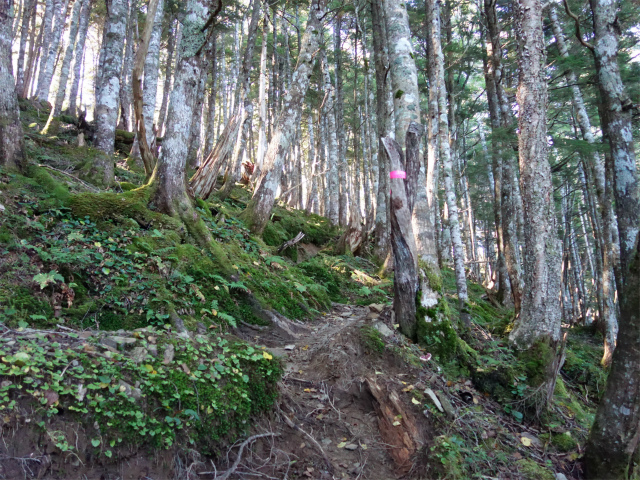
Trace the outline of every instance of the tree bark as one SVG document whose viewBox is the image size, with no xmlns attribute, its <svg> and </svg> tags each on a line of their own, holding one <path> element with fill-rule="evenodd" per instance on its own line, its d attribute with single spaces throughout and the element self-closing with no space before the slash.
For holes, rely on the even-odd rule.
<svg viewBox="0 0 640 480">
<path fill-rule="evenodd" d="M 605 391 L 599 405 L 586 447 L 584 456 L 585 478 L 592 480 L 607 478 L 631 478 L 633 465 L 632 458 L 638 447 L 640 439 L 640 236 L 638 236 L 629 264 L 629 268 L 620 300 L 621 307 L 620 330 L 617 347 L 614 353 Z"/>
<path fill-rule="evenodd" d="M 25 0 L 23 10 L 21 25 L 20 43 L 16 75 L 16 92 L 19 97 L 23 97 L 25 81 L 25 69 L 24 71 L 26 49 L 29 32 L 29 24 L 34 13 L 37 8 L 37 0 Z"/>
<path fill-rule="evenodd" d="M 440 158 L 443 168 L 443 177 L 445 189 L 445 195 L 449 216 L 449 224 L 454 253 L 454 266 L 459 304 L 461 312 L 461 317 L 466 326 L 470 323 L 470 318 L 467 310 L 468 296 L 464 263 L 464 253 L 461 236 L 453 173 L 453 167 L 449 139 L 449 123 L 447 103 L 447 93 L 444 75 L 444 57 L 440 40 L 440 1 L 434 1 L 431 8 L 431 50 L 434 60 L 435 73 L 438 104 L 438 137 Z"/>
<path fill-rule="evenodd" d="M 590 0 L 595 36 L 593 50 L 603 115 L 603 134 L 610 146 L 613 165 L 614 193 L 620 241 L 620 259 L 623 284 L 633 253 L 633 246 L 638 233 L 640 210 L 640 197 L 631 119 L 632 102 L 626 93 L 621 79 L 618 61 L 618 2 L 609 0 Z"/>
<path fill-rule="evenodd" d="M 11 14 L 12 0 L 0 0 L 0 166 L 10 169 L 23 169 L 26 165 L 26 159 L 24 153 L 24 146 L 22 126 L 12 70 L 12 57 L 11 53 L 12 37 L 12 24 L 13 18 Z"/>
<path fill-rule="evenodd" d="M 58 51 L 58 47 L 64 30 L 66 12 L 64 0 L 53 0 L 49 8 L 49 3 L 45 11 L 42 27 L 44 30 L 43 44 L 44 50 L 41 58 L 36 97 L 41 100 L 47 101 L 55 63 Z"/>
<path fill-rule="evenodd" d="M 78 34 L 75 49 L 75 57 L 73 63 L 72 79 L 69 94 L 69 113 L 74 116 L 78 115 L 78 93 L 81 75 L 81 71 L 85 48 L 85 43 L 88 32 L 89 22 L 91 10 L 94 0 L 84 0 L 80 15 Z"/>
<path fill-rule="evenodd" d="M 521 311 L 509 340 L 519 349 L 531 349 L 543 342 L 552 353 L 543 356 L 544 371 L 540 372 L 546 397 L 540 399 L 540 408 L 545 408 L 551 398 L 555 385 L 556 371 L 555 364 L 555 350 L 560 341 L 560 328 L 561 314 L 558 294 L 560 287 L 560 247 L 556 232 L 551 172 L 548 160 L 546 113 L 548 100 L 545 73 L 545 49 L 542 25 L 542 4 L 540 0 L 517 0 L 517 25 L 519 80 L 517 95 L 519 107 L 519 153 L 524 215 L 524 270 L 525 286 Z"/>
<path fill-rule="evenodd" d="M 376 86 L 376 120 L 377 134 L 375 140 L 378 144 L 378 151 L 380 152 L 378 169 L 378 188 L 376 192 L 376 213 L 374 229 L 374 246 L 373 251 L 374 257 L 380 263 L 384 262 L 390 252 L 390 246 L 389 211 L 388 207 L 389 193 L 388 182 L 389 170 L 387 161 L 388 157 L 382 153 L 383 146 L 380 142 L 383 136 L 394 135 L 387 129 L 388 123 L 387 118 L 391 116 L 387 108 L 387 99 L 386 74 L 388 66 L 388 52 L 386 46 L 386 34 L 382 8 L 380 2 L 370 2 L 371 6 L 373 51 L 375 64 Z"/>
<path fill-rule="evenodd" d="M 155 162 L 155 158 L 150 148 L 146 129 L 148 124 L 144 107 L 144 93 L 142 87 L 142 76 L 146 63 L 145 59 L 148 57 L 150 42 L 153 32 L 157 27 L 157 12 L 162 10 L 161 4 L 163 0 L 150 0 L 147 10 L 147 19 L 142 37 L 135 55 L 132 77 L 132 81 L 135 119 L 137 139 L 147 179 L 151 178 Z"/>
<path fill-rule="evenodd" d="M 70 68 L 79 27 L 79 22 L 80 12 L 84 2 L 88 2 L 88 0 L 75 0 L 70 20 L 68 39 L 62 62 L 57 90 L 55 91 L 53 108 L 50 112 L 49 118 L 42 132 L 46 132 L 54 117 L 60 115 L 65 97 L 66 89 L 68 81 Z"/>
<path fill-rule="evenodd" d="M 587 154 L 583 155 L 583 160 L 586 165 L 585 176 L 594 180 L 591 186 L 585 184 L 586 188 L 595 187 L 601 218 L 597 218 L 598 228 L 594 233 L 600 255 L 599 262 L 601 266 L 599 274 L 596 278 L 597 284 L 597 290 L 602 296 L 602 304 L 600 308 L 600 314 L 605 327 L 605 349 L 602 361 L 603 365 L 610 365 L 618 331 L 617 310 L 615 303 L 615 288 L 613 276 L 613 266 L 616 261 L 617 255 L 611 233 L 612 215 L 611 202 L 605 195 L 605 180 L 604 165 L 598 152 L 594 150 L 591 155 Z M 591 124 L 577 78 L 572 69 L 568 68 L 565 75 L 567 85 L 570 85 L 575 115 L 583 139 L 592 145 L 596 142 L 592 131 Z M 551 7 L 549 15 L 560 55 L 565 58 L 570 57 L 555 9 Z"/>
<path fill-rule="evenodd" d="M 321 19 L 325 14 L 326 0 L 319 0 L 311 5 L 305 33 L 303 38 L 296 69 L 292 77 L 292 82 L 290 90 L 284 94 L 284 104 L 276 123 L 276 127 L 265 157 L 265 165 L 252 198 L 242 216 L 253 233 L 261 233 L 266 225 L 272 210 L 285 156 L 288 152 L 296 131 L 296 127 L 300 118 L 300 112 L 303 100 L 308 88 L 319 40 L 321 28 Z"/>
<path fill-rule="evenodd" d="M 153 189 L 153 194 L 150 202 L 158 211 L 183 220 L 191 234 L 203 243 L 211 244 L 211 235 L 199 220 L 187 191 L 188 186 L 186 176 L 186 160 L 198 85 L 201 77 L 203 51 L 207 37 L 206 25 L 209 18 L 209 0 L 188 0 L 184 18 L 182 22 L 183 28 L 182 38 L 177 51 L 178 62 L 167 117 L 167 129 L 163 142 L 163 147 L 150 183 Z"/>
<path fill-rule="evenodd" d="M 94 146 L 105 154 L 96 166 L 102 177 L 102 183 L 107 186 L 111 185 L 114 180 L 114 167 L 112 157 L 115 139 L 115 132 L 118 116 L 121 66 L 127 23 L 127 12 L 128 0 L 112 0 L 109 5 L 107 21 L 105 28 L 104 42 L 100 51 L 103 58 L 102 73 L 98 79 L 95 118 L 96 116 L 96 131 Z"/>
</svg>

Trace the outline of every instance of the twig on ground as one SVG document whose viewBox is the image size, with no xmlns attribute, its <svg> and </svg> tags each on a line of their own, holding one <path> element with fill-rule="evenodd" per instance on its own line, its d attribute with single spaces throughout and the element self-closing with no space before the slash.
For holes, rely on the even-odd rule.
<svg viewBox="0 0 640 480">
<path fill-rule="evenodd" d="M 218 478 L 216 471 L 210 472 L 200 472 L 199 475 L 214 474 L 216 480 L 226 480 L 235 472 L 239 465 L 242 458 L 242 454 L 245 447 L 256 440 L 260 438 L 268 437 L 279 436 L 279 434 L 271 432 L 262 434 L 254 435 L 245 440 L 242 444 L 240 444 L 236 459 L 231 467 L 227 470 Z"/>
<path fill-rule="evenodd" d="M 335 468 L 323 449 L 319 443 L 308 433 L 295 424 L 295 423 L 283 413 L 278 404 L 276 407 L 281 416 L 287 425 L 291 428 L 300 432 L 306 436 L 316 447 L 320 452 L 331 474 L 335 469 Z"/>
<path fill-rule="evenodd" d="M 48 165 L 43 164 L 39 164 L 38 166 L 44 168 L 54 171 L 57 173 L 67 176 L 87 189 L 95 193 L 99 193 L 100 191 L 98 188 L 84 181 L 79 178 L 64 171 L 60 170 Z"/>
</svg>

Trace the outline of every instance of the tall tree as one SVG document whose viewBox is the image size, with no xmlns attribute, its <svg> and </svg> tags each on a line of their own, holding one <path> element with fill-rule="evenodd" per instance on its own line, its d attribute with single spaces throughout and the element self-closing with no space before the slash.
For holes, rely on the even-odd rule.
<svg viewBox="0 0 640 480">
<path fill-rule="evenodd" d="M 187 190 L 186 161 L 192 120 L 203 62 L 204 51 L 207 40 L 208 28 L 222 7 L 222 3 L 218 0 L 216 11 L 210 12 L 210 0 L 189 0 L 182 20 L 183 32 L 177 52 L 178 62 L 167 117 L 167 127 L 163 142 L 163 147 L 150 183 L 153 193 L 150 201 L 158 211 L 180 219 L 185 222 L 190 234 L 203 244 L 212 245 L 211 235 L 197 215 Z"/>
<path fill-rule="evenodd" d="M 296 67 L 292 77 L 291 88 L 284 95 L 284 103 L 277 120 L 274 132 L 265 156 L 265 164 L 251 200 L 242 214 L 242 217 L 254 233 L 261 233 L 270 217 L 281 175 L 284 158 L 289 151 L 300 117 L 302 102 L 307 91 L 314 63 L 316 51 L 318 47 L 321 29 L 321 20 L 325 14 L 326 0 L 314 0 L 310 8 L 305 33 L 303 37 Z"/>
<path fill-rule="evenodd" d="M 111 0 L 108 4 L 107 17 L 101 50 L 102 62 L 102 69 L 98 79 L 95 115 L 96 119 L 96 130 L 94 146 L 106 155 L 100 157 L 95 167 L 101 178 L 101 184 L 110 185 L 114 182 L 114 166 L 111 156 L 114 150 L 115 132 L 118 116 L 122 55 L 126 33 L 127 21 L 128 0 Z"/>
<path fill-rule="evenodd" d="M 80 12 L 84 2 L 88 2 L 88 0 L 76 0 L 74 3 L 70 20 L 67 43 L 64 54 L 62 58 L 62 64 L 57 88 L 54 92 L 54 102 L 53 107 L 50 112 L 49 118 L 43 130 L 46 132 L 54 117 L 60 114 L 65 97 L 69 73 L 79 27 Z"/>
<path fill-rule="evenodd" d="M 78 92 L 80 83 L 81 71 L 85 50 L 85 43 L 88 31 L 90 15 L 94 0 L 84 0 L 80 16 L 80 23 L 78 33 L 78 39 L 75 48 L 75 56 L 73 66 L 73 72 L 71 84 L 69 91 L 69 113 L 72 115 L 78 115 Z"/>
<path fill-rule="evenodd" d="M 606 389 L 600 402 L 585 450 L 584 460 L 586 479 L 593 480 L 607 478 L 618 479 L 631 478 L 633 466 L 633 457 L 640 443 L 640 234 L 636 240 L 633 255 L 630 259 L 628 273 L 620 300 L 621 307 L 619 341 L 613 355 L 611 370 L 608 377 Z"/>
<path fill-rule="evenodd" d="M 37 8 L 37 4 L 36 0 L 25 0 L 23 10 L 21 25 L 20 43 L 17 66 L 16 79 L 16 91 L 19 97 L 23 96 L 25 81 L 25 69 L 24 71 L 26 47 L 29 31 L 29 23 Z"/>
<path fill-rule="evenodd" d="M 12 169 L 25 167 L 25 163 L 22 125 L 20 119 L 19 109 L 12 70 L 12 57 L 11 53 L 13 16 L 11 14 L 12 0 L 0 0 L 0 166 Z"/>
<path fill-rule="evenodd" d="M 621 78 L 618 60 L 618 2 L 609 0 L 590 0 L 595 36 L 593 50 L 602 107 L 603 133 L 609 144 L 611 151 L 611 159 L 613 163 L 614 192 L 620 242 L 620 257 L 623 281 L 630 264 L 635 239 L 638 233 L 640 213 L 640 196 L 631 118 L 633 103 L 626 92 Z"/>
<path fill-rule="evenodd" d="M 453 164 L 450 146 L 449 117 L 447 103 L 447 91 L 445 81 L 444 57 L 440 39 L 440 1 L 435 1 L 431 8 L 431 48 L 430 53 L 434 56 L 435 78 L 437 84 L 431 87 L 437 89 L 438 107 L 438 138 L 440 158 L 443 168 L 443 176 L 445 191 L 445 196 L 449 214 L 449 225 L 453 247 L 457 293 L 462 317 L 465 323 L 470 322 L 467 310 L 468 296 L 464 263 L 464 255 L 453 174 Z"/>
<path fill-rule="evenodd" d="M 519 156 L 524 214 L 524 274 L 525 286 L 521 311 L 509 339 L 521 350 L 539 349 L 543 372 L 538 372 L 542 379 L 544 398 L 540 399 L 539 406 L 544 407 L 552 396 L 557 372 L 556 349 L 560 341 L 560 305 L 558 299 L 560 284 L 560 247 L 555 228 L 555 217 L 550 167 L 548 157 L 546 113 L 548 100 L 547 87 L 545 76 L 545 48 L 542 24 L 542 2 L 538 0 L 518 0 L 516 12 L 517 28 L 519 79 L 517 94 L 519 109 Z"/>
</svg>

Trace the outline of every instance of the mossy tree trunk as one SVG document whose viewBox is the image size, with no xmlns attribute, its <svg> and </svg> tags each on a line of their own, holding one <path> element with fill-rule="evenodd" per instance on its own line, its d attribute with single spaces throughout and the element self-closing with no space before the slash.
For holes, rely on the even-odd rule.
<svg viewBox="0 0 640 480">
<path fill-rule="evenodd" d="M 0 0 L 0 165 L 9 169 L 24 168 L 26 160 L 24 154 L 23 131 L 21 122 L 17 97 L 12 72 L 12 57 L 11 52 L 13 16 L 11 14 L 12 0 Z"/>
<path fill-rule="evenodd" d="M 542 4 L 540 0 L 519 0 L 517 4 L 517 22 L 519 77 L 517 96 L 520 114 L 519 123 L 519 156 L 524 209 L 524 271 L 525 285 L 521 311 L 510 337 L 511 342 L 519 349 L 532 352 L 543 347 L 545 354 L 541 357 L 540 368 L 541 389 L 547 394 L 540 398 L 539 408 L 543 409 L 553 393 L 556 373 L 555 362 L 555 350 L 560 341 L 560 329 L 561 313 L 559 300 L 560 278 L 560 247 L 556 232 L 551 173 L 548 157 L 546 114 L 548 100 L 545 73 L 545 46 L 542 25 Z"/>
<path fill-rule="evenodd" d="M 150 199 L 150 207 L 184 222 L 190 234 L 203 244 L 211 247 L 214 243 L 208 230 L 194 209 L 193 203 L 187 192 L 186 163 L 191 126 L 203 61 L 204 46 L 207 39 L 206 27 L 210 14 L 208 0 L 189 0 L 183 21 L 183 34 L 178 49 L 178 63 L 167 116 L 167 127 L 162 150 L 149 185 L 153 192 Z"/>
<path fill-rule="evenodd" d="M 620 298 L 621 310 L 618 344 L 613 354 L 612 363 L 605 391 L 599 406 L 585 450 L 584 460 L 586 479 L 614 478 L 618 479 L 631 478 L 633 465 L 632 457 L 638 448 L 640 440 L 640 234 L 635 243 L 634 255 L 630 257 L 629 268 L 623 292 Z"/>
<path fill-rule="evenodd" d="M 296 69 L 292 76 L 291 87 L 283 96 L 284 102 L 278 118 L 276 122 L 276 126 L 265 157 L 265 163 L 254 194 L 246 209 L 241 216 L 254 234 L 262 232 L 271 214 L 280 180 L 284 159 L 290 148 L 297 130 L 303 100 L 308 88 L 319 43 L 321 28 L 321 20 L 325 13 L 326 0 L 318 0 L 313 2 L 310 8 L 306 29 L 303 38 Z"/>
</svg>

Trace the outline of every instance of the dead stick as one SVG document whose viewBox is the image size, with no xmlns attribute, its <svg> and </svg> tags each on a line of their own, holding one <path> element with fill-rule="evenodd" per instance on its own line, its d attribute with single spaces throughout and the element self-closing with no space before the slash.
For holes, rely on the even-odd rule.
<svg viewBox="0 0 640 480">
<path fill-rule="evenodd" d="M 270 432 L 262 434 L 255 435 L 250 437 L 241 444 L 238 451 L 237 457 L 233 464 L 222 476 L 218 477 L 216 472 L 201 472 L 197 475 L 213 474 L 216 475 L 215 478 L 221 480 L 227 480 L 231 474 L 233 474 L 239 465 L 241 460 L 243 451 L 246 446 L 251 443 L 260 438 L 278 436 L 280 435 L 278 434 Z"/>
<path fill-rule="evenodd" d="M 289 427 L 302 433 L 315 445 L 322 455 L 329 469 L 330 473 L 334 472 L 334 467 L 330 460 L 319 443 L 308 433 L 298 426 L 289 418 L 281 410 L 279 405 L 277 405 L 277 409 Z"/>
</svg>

